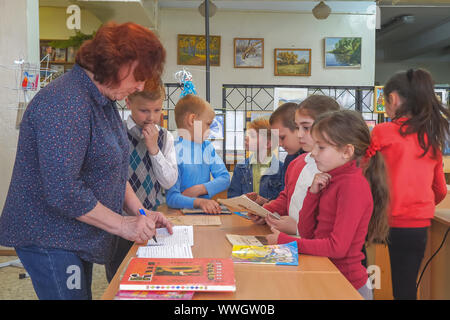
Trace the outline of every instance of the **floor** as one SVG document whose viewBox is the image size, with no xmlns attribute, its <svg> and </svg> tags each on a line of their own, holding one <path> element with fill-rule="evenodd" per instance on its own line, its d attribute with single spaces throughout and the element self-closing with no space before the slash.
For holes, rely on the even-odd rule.
<svg viewBox="0 0 450 320">
<path fill-rule="evenodd" d="M 37 297 L 34 291 L 30 277 L 19 279 L 20 274 L 24 274 L 25 272 L 24 268 L 12 267 L 0 268 L 0 300 L 37 300 Z M 108 286 L 103 265 L 94 264 L 92 286 L 92 292 L 93 300 L 99 300 Z M 0 263 L 2 263 L 18 259 L 16 256 L 0 256 Z"/>
</svg>

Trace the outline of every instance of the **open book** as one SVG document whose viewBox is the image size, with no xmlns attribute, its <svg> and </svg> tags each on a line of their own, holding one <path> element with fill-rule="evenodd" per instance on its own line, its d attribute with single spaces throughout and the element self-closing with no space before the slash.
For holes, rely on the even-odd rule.
<svg viewBox="0 0 450 320">
<path fill-rule="evenodd" d="M 279 213 L 273 213 L 251 200 L 245 195 L 242 195 L 237 197 L 226 199 L 218 199 L 217 202 L 226 206 L 232 211 L 246 211 L 252 214 L 257 215 L 264 218 L 268 215 L 270 215 L 276 219 L 280 219 Z"/>
</svg>

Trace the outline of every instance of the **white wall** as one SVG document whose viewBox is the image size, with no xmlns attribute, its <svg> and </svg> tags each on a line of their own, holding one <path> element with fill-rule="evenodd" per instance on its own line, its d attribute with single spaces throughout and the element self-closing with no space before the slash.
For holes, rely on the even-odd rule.
<svg viewBox="0 0 450 320">
<path fill-rule="evenodd" d="M 285 84 L 370 86 L 374 84 L 375 68 L 375 30 L 367 26 L 368 15 L 358 14 L 351 15 L 341 14 L 332 14 L 325 20 L 317 20 L 309 13 L 263 13 L 219 11 L 210 20 L 210 35 L 221 35 L 221 58 L 219 67 L 211 67 L 211 104 L 216 107 L 222 106 L 221 84 Z M 164 82 L 175 82 L 174 73 L 180 70 L 184 67 L 177 64 L 177 34 L 204 34 L 204 19 L 197 10 L 181 9 L 161 9 L 160 16 L 159 34 L 167 51 L 167 62 L 164 78 Z M 343 37 L 362 37 L 362 69 L 324 69 L 324 37 Z M 274 48 L 312 48 L 311 77 L 296 77 L 274 76 Z M 233 41 L 234 37 L 245 37 L 264 38 L 265 51 L 264 64 L 264 69 L 235 69 L 233 62 Z M 196 66 L 185 66 L 193 75 L 194 84 L 200 96 L 205 97 L 205 74 L 204 67 Z"/>
<path fill-rule="evenodd" d="M 15 127 L 17 114 L 18 100 L 22 99 L 14 88 L 17 84 L 16 77 L 20 75 L 13 67 L 15 60 L 22 59 L 35 63 L 39 61 L 39 49 L 38 32 L 39 28 L 38 17 L 38 0 L 0 0 L 0 9 L 1 15 L 0 26 L 0 129 L 0 215 L 8 190 L 16 153 L 18 135 L 19 131 Z"/>
</svg>

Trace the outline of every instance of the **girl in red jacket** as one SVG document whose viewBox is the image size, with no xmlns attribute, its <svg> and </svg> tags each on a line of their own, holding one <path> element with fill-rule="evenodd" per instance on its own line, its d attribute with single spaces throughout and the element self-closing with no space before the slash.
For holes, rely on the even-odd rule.
<svg viewBox="0 0 450 320">
<path fill-rule="evenodd" d="M 434 92 L 433 80 L 428 72 L 420 69 L 415 71 L 411 70 L 394 75 L 384 86 L 386 113 L 393 121 L 377 125 L 372 132 L 371 152 L 380 151 L 383 155 L 386 161 L 391 199 L 388 212 L 390 231 L 388 244 L 391 263 L 393 294 L 395 299 L 417 299 L 416 285 L 417 277 L 426 246 L 428 228 L 435 211 L 435 205 L 444 199 L 447 193 L 447 189 L 444 175 L 441 149 L 444 145 L 445 138 L 449 131 L 449 122 L 450 112 L 439 103 Z"/>
<path fill-rule="evenodd" d="M 361 250 L 367 238 L 368 242 L 385 242 L 388 234 L 386 211 L 388 195 L 388 188 L 386 183 L 384 162 L 380 153 L 376 152 L 364 166 L 364 171 L 360 163 L 370 144 L 370 133 L 368 127 L 358 112 L 345 110 L 323 114 L 317 118 L 312 127 L 312 134 L 315 144 L 311 154 L 321 172 L 316 174 L 308 191 L 299 215 L 298 228 L 300 239 L 292 237 L 273 228 L 267 239 L 270 244 L 297 241 L 299 253 L 328 257 L 366 300 L 372 298 L 367 272 L 361 261 L 365 258 Z M 266 218 L 269 225 L 273 224 L 274 218 Z"/>
</svg>

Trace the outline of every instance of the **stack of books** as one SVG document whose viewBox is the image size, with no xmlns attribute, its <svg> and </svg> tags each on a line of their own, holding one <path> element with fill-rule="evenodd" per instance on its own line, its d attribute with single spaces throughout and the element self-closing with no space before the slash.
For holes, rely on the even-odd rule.
<svg viewBox="0 0 450 320">
<path fill-rule="evenodd" d="M 125 299 L 129 298 L 144 299 L 192 299 L 193 293 L 200 291 L 225 292 L 232 292 L 236 291 L 233 263 L 232 259 L 200 258 L 187 259 L 183 258 L 174 259 L 164 258 L 132 258 L 121 280 L 119 290 L 116 299 Z"/>
</svg>

